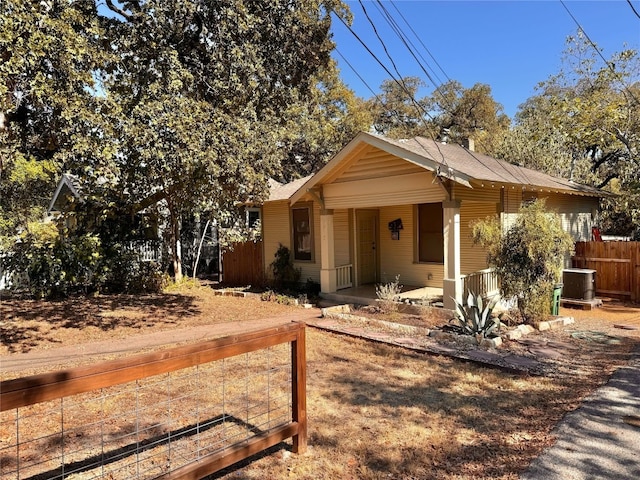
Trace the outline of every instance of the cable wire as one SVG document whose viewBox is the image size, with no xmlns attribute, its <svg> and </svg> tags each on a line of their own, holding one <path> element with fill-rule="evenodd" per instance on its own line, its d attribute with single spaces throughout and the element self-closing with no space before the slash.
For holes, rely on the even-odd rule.
<svg viewBox="0 0 640 480">
<path fill-rule="evenodd" d="M 635 8 L 631 1 L 632 0 L 627 0 L 627 2 L 632 10 L 636 16 L 640 19 L 640 14 Z"/>
<path fill-rule="evenodd" d="M 578 27 L 580 31 L 584 34 L 589 43 L 596 52 L 600 57 L 608 68 L 613 74 L 618 79 L 625 90 L 631 97 L 634 100 L 636 104 L 640 104 L 640 102 L 633 93 L 627 86 L 622 79 L 620 74 L 616 71 L 614 66 L 605 58 L 600 50 L 597 46 L 591 39 L 585 30 L 572 13 L 567 6 L 564 1 L 565 0 L 560 0 L 560 2 Z"/>
</svg>

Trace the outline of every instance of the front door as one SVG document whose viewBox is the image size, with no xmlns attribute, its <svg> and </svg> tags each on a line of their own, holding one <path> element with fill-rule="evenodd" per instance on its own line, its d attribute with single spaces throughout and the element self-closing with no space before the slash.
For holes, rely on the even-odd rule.
<svg viewBox="0 0 640 480">
<path fill-rule="evenodd" d="M 356 215 L 357 241 L 358 257 L 358 285 L 376 283 L 378 279 L 377 270 L 377 264 L 378 218 L 378 210 L 357 210 Z"/>
</svg>

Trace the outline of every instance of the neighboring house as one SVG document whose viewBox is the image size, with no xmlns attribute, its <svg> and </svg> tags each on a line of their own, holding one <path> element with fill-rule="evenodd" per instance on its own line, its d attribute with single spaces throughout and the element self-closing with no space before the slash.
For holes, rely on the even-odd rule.
<svg viewBox="0 0 640 480">
<path fill-rule="evenodd" d="M 76 226 L 76 219 L 74 215 L 66 215 L 62 217 L 62 214 L 71 211 L 74 203 L 83 203 L 85 199 L 83 193 L 83 185 L 79 178 L 72 174 L 66 173 L 61 176 L 48 208 L 46 221 L 56 221 L 64 217 L 65 227 L 72 228 Z M 140 261 L 160 261 L 161 255 L 161 250 L 159 241 L 161 233 L 159 228 L 157 216 L 151 214 L 143 208 L 133 214 L 136 222 L 140 226 L 140 230 L 144 233 L 144 237 L 130 242 L 129 247 L 137 252 Z"/>
<path fill-rule="evenodd" d="M 510 224 L 523 202 L 536 198 L 547 198 L 547 207 L 560 213 L 564 227 L 577 240 L 591 240 L 591 229 L 596 223 L 602 191 L 511 164 L 473 151 L 473 142 L 469 142 L 468 148 L 422 138 L 396 140 L 361 132 L 316 174 L 272 189 L 270 197 L 263 205 L 262 218 L 264 249 L 264 268 L 267 273 L 280 243 L 290 248 L 295 267 L 301 270 L 303 282 L 309 278 L 320 283 L 322 294 L 329 294 L 344 288 L 393 281 L 398 274 L 404 286 L 443 288 L 444 307 L 453 308 L 453 298 L 461 300 L 467 282 L 474 280 L 478 286 L 489 283 L 485 251 L 472 243 L 470 222 L 497 214 L 505 225 Z"/>
</svg>

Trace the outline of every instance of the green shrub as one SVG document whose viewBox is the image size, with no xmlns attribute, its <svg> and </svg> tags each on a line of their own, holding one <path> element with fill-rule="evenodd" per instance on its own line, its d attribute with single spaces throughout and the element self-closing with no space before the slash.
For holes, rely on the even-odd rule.
<svg viewBox="0 0 640 480">
<path fill-rule="evenodd" d="M 560 217 L 555 213 L 546 210 L 544 199 L 538 199 L 530 204 L 522 207 L 513 225 L 503 232 L 499 219 L 489 218 L 472 224 L 474 241 L 487 249 L 487 263 L 496 270 L 500 281 L 501 294 L 505 298 L 517 298 L 518 307 L 524 320 L 530 323 L 544 319 L 549 314 L 553 286 L 560 281 L 565 258 L 572 253 L 574 244 L 570 235 L 563 230 Z"/>
<path fill-rule="evenodd" d="M 291 258 L 291 253 L 288 247 L 280 245 L 274 256 L 274 260 L 270 265 L 273 276 L 274 286 L 277 290 L 288 289 L 298 289 L 301 275 L 301 270 L 294 267 Z"/>
</svg>

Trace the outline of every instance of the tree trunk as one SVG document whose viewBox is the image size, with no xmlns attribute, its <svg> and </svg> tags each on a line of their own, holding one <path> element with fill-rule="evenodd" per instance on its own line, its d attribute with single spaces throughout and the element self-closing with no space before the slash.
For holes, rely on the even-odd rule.
<svg viewBox="0 0 640 480">
<path fill-rule="evenodd" d="M 180 220 L 171 201 L 167 200 L 170 216 L 170 229 L 171 233 L 170 237 L 171 243 L 171 251 L 174 270 L 174 278 L 175 282 L 181 281 L 183 276 L 182 273 L 181 248 L 180 241 Z"/>
</svg>

